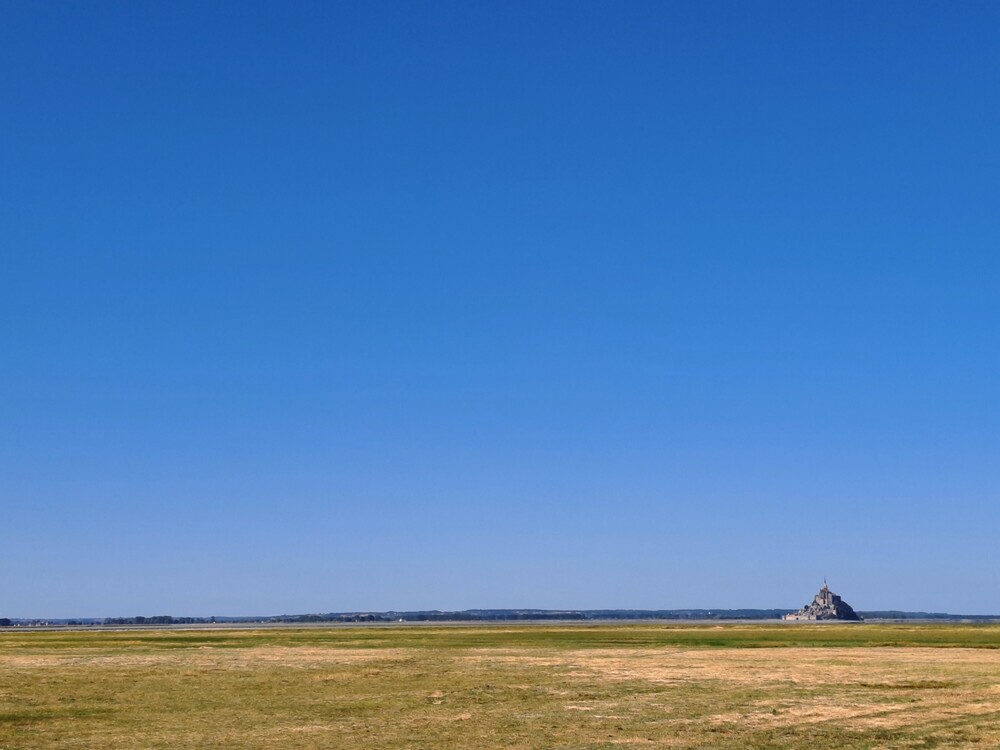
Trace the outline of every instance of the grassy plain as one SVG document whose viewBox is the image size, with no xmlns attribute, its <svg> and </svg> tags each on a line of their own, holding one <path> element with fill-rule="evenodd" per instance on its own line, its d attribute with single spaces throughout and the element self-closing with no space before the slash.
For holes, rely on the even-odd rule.
<svg viewBox="0 0 1000 750">
<path fill-rule="evenodd" d="M 796 624 L 591 624 L 363 627 L 225 630 L 0 632 L 0 749 L 113 748 L 484 748 L 919 748 L 1000 747 L 1000 625 Z"/>
</svg>

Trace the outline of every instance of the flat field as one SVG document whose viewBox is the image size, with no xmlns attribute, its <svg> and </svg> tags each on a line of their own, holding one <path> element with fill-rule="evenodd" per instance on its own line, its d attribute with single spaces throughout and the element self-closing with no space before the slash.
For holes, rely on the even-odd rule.
<svg viewBox="0 0 1000 750">
<path fill-rule="evenodd" d="M 906 624 L 576 624 L 358 627 L 224 630 L 0 632 L 0 749 L 43 748 L 505 748 L 917 748 L 1000 747 L 1000 625 Z"/>
</svg>

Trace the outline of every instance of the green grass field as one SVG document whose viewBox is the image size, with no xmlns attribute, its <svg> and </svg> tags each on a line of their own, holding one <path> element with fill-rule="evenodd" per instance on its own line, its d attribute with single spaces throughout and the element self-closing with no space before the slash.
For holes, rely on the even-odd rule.
<svg viewBox="0 0 1000 750">
<path fill-rule="evenodd" d="M 0 633 L 0 748 L 480 748 L 616 748 L 629 745 L 670 748 L 1000 748 L 1000 627 L 993 625 L 895 624 L 645 624 L 424 626 L 170 631 L 9 631 Z"/>
</svg>

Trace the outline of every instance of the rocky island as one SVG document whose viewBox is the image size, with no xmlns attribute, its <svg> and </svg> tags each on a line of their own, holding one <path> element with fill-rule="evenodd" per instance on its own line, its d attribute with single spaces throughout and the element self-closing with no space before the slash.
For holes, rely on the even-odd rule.
<svg viewBox="0 0 1000 750">
<path fill-rule="evenodd" d="M 840 596 L 831 592 L 825 580 L 823 585 L 811 603 L 796 612 L 784 615 L 784 619 L 790 621 L 807 621 L 830 620 L 861 621 L 862 619 Z"/>
</svg>

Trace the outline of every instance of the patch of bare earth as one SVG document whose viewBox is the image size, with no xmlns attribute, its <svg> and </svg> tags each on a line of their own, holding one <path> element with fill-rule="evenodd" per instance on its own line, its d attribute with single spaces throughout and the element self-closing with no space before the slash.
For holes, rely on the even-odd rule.
<svg viewBox="0 0 1000 750">
<path fill-rule="evenodd" d="M 763 729 L 793 725 L 809 725 L 832 722 L 845 727 L 860 729 L 880 728 L 891 729 L 1000 716 L 1000 651 L 977 649 L 873 648 L 755 648 L 747 649 L 612 649 L 570 651 L 542 656 L 512 653 L 470 656 L 474 659 L 556 669 L 570 679 L 657 683 L 666 690 L 709 684 L 723 694 L 755 695 L 732 710 L 703 716 L 671 719 L 676 724 L 736 725 Z M 593 704 L 566 704 L 565 711 L 593 711 Z"/>
<path fill-rule="evenodd" d="M 311 668 L 321 665 L 345 665 L 397 660 L 411 653 L 404 649 L 377 649 L 291 647 L 287 648 L 268 646 L 233 650 L 213 649 L 181 650 L 158 653 L 122 653 L 111 655 L 42 655 L 28 654 L 0 655 L 0 667 L 27 669 L 62 668 L 74 666 L 101 668 L 128 668 L 179 665 L 192 669 L 207 667 L 226 668 L 252 668 L 260 666 L 296 668 Z"/>
</svg>

